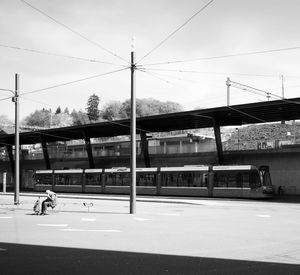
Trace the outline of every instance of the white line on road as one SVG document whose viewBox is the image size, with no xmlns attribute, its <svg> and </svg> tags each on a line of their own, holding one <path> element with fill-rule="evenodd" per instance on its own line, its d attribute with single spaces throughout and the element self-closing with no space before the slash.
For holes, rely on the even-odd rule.
<svg viewBox="0 0 300 275">
<path fill-rule="evenodd" d="M 75 229 L 69 228 L 67 229 L 61 229 L 61 231 L 76 232 L 103 232 L 114 233 L 118 233 L 122 232 L 119 230 L 109 229 L 105 230 L 107 229 Z"/>
<path fill-rule="evenodd" d="M 0 217 L 0 219 L 12 219 L 12 217 L 10 216 L 3 216 L 5 217 Z"/>
<path fill-rule="evenodd" d="M 81 221 L 94 221 L 97 219 L 93 218 L 82 218 Z"/>
<path fill-rule="evenodd" d="M 56 227 L 65 227 L 69 225 L 67 224 L 37 224 L 37 226 L 41 226 Z"/>
<path fill-rule="evenodd" d="M 270 218 L 273 216 L 269 215 L 263 214 L 260 214 L 256 215 L 257 217 L 266 218 Z"/>
<path fill-rule="evenodd" d="M 0 251 L 6 251 L 7 249 L 0 248 Z"/>
<path fill-rule="evenodd" d="M 152 219 L 143 218 L 139 218 L 137 217 L 133 219 L 136 219 L 134 220 L 141 221 L 147 221 Z"/>
</svg>

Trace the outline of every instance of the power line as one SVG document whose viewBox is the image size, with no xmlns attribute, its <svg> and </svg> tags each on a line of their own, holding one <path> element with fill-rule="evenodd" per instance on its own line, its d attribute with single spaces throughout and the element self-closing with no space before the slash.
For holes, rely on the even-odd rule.
<svg viewBox="0 0 300 275">
<path fill-rule="evenodd" d="M 155 63 L 143 64 L 143 66 L 154 66 L 159 65 L 172 64 L 190 62 L 195 62 L 199 61 L 208 60 L 218 59 L 235 57 L 253 55 L 260 54 L 277 52 L 295 50 L 299 50 L 300 48 L 300 46 L 295 46 L 297 47 L 293 47 L 274 49 L 261 51 L 257 51 L 241 53 L 224 55 L 208 57 L 204 57 L 192 59 L 178 60 L 165 62 Z"/>
<path fill-rule="evenodd" d="M 158 48 L 169 39 L 176 33 L 192 20 L 195 17 L 209 6 L 214 0 L 212 0 L 210 1 L 194 14 L 187 20 L 174 31 L 170 34 L 156 46 L 140 59 L 137 63 L 137 64 L 152 53 L 154 51 Z"/>
<path fill-rule="evenodd" d="M 34 49 L 31 49 L 14 46 L 2 44 L 0 44 L 0 47 L 24 51 L 41 54 L 53 56 L 62 57 L 67 58 L 74 59 L 87 62 L 97 63 L 108 64 L 108 65 L 121 66 L 125 67 L 125 65 L 117 64 L 109 62 L 99 60 L 73 56 L 65 55 L 54 53 L 42 51 Z"/>
<path fill-rule="evenodd" d="M 138 69 L 139 71 L 144 73 L 147 74 L 151 75 L 151 76 L 156 78 L 160 80 L 169 84 L 171 84 L 171 82 L 162 78 L 158 76 L 153 73 L 151 73 L 146 70 L 142 69 Z"/>
<path fill-rule="evenodd" d="M 266 77 L 278 77 L 278 75 L 257 74 L 236 73 L 228 72 L 208 72 L 192 70 L 179 70 L 173 69 L 155 68 L 146 68 L 146 70 L 153 71 L 163 71 L 170 72 L 187 73 L 204 74 L 222 75 L 232 75 L 249 76 Z"/>
<path fill-rule="evenodd" d="M 12 97 L 11 95 L 10 97 L 2 98 L 1 97 L 0 101 L 8 100 L 6 99 L 11 99 Z"/>
<path fill-rule="evenodd" d="M 120 69 L 112 71 L 105 73 L 92 76 L 76 80 L 63 83 L 51 86 L 44 88 L 31 91 L 27 92 L 20 93 L 20 95 L 31 94 L 31 93 L 35 93 L 43 91 L 60 87 L 76 83 L 92 79 L 99 77 L 108 75 L 114 73 L 126 70 L 128 69 L 128 67 L 126 68 Z"/>
<path fill-rule="evenodd" d="M 108 53 L 126 62 L 126 63 L 130 63 L 125 59 L 123 58 L 111 51 L 106 48 L 100 44 L 96 42 L 91 40 L 85 36 L 74 30 L 65 24 L 52 17 L 43 11 L 37 8 L 31 4 L 24 0 L 19 0 L 22 2 L 33 9 L 50 19 L 59 25 L 65 28 L 74 34 L 78 35 L 78 36 L 92 44 L 95 45 Z"/>
<path fill-rule="evenodd" d="M 148 72 L 153 70 L 151 70 L 140 68 L 137 69 L 152 76 L 156 77 L 160 79 L 160 76 L 165 77 L 171 78 L 176 80 L 179 81 L 184 81 L 192 83 L 198 83 L 196 84 L 202 83 L 201 81 L 197 81 L 189 79 L 187 79 L 171 75 L 153 72 Z M 174 84 L 170 82 L 169 81 L 162 78 L 161 79 L 161 80 L 171 84 Z"/>
</svg>

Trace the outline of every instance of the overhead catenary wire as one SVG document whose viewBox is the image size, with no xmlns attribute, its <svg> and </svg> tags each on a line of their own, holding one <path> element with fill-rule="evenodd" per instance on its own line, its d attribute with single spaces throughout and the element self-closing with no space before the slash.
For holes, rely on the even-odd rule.
<svg viewBox="0 0 300 275">
<path fill-rule="evenodd" d="M 89 80 L 103 76 L 109 75 L 118 72 L 123 71 L 129 69 L 129 67 L 127 67 L 125 68 L 116 70 L 104 73 L 91 76 L 75 80 L 58 84 L 54 85 L 48 87 L 35 90 L 27 92 L 20 93 L 20 95 L 30 94 L 40 92 L 47 90 L 56 88 L 64 86 L 69 85 L 80 82 L 84 81 Z"/>
<path fill-rule="evenodd" d="M 139 63 L 148 56 L 152 53 L 157 49 L 169 39 L 176 33 L 186 25 L 193 19 L 210 5 L 215 0 L 211 0 L 200 9 L 195 13 L 187 20 L 181 25 L 171 33 L 156 46 L 141 58 L 137 63 L 137 64 Z"/>
<path fill-rule="evenodd" d="M 235 108 L 230 106 L 225 106 L 228 108 L 235 111 L 247 116 L 255 119 L 263 123 L 267 123 L 268 122 L 260 118 L 249 114 L 245 112 L 239 110 Z"/>
<path fill-rule="evenodd" d="M 292 103 L 295 104 L 300 105 L 300 103 L 288 100 L 289 99 L 281 98 L 283 97 L 275 94 L 276 93 L 269 92 L 259 89 L 246 85 L 235 82 L 230 80 L 230 86 L 241 89 L 245 91 L 247 91 L 255 94 L 262 95 L 269 97 L 272 97 L 288 103 Z"/>
<path fill-rule="evenodd" d="M 33 49 L 26 48 L 15 46 L 8 45 L 4 44 L 0 44 L 0 47 L 5 48 L 7 48 L 21 51 L 25 51 L 33 53 L 41 54 L 46 55 L 60 57 L 72 59 L 82 61 L 94 63 L 98 63 L 110 65 L 117 66 L 127 67 L 127 65 L 119 64 L 117 64 L 110 62 L 103 61 L 95 59 L 80 57 L 73 56 L 60 54 L 49 52 Z"/>
<path fill-rule="evenodd" d="M 296 47 L 291 47 L 275 49 L 256 51 L 246 52 L 242 53 L 238 53 L 223 55 L 207 57 L 202 57 L 190 59 L 175 60 L 171 61 L 160 62 L 154 63 L 142 64 L 142 66 L 151 66 L 164 65 L 180 63 L 185 63 L 201 61 L 217 59 L 246 56 L 260 54 L 271 53 L 287 51 L 295 50 L 299 50 L 300 46 L 294 46 Z"/>
<path fill-rule="evenodd" d="M 40 9 L 34 6 L 28 2 L 24 0 L 19 0 L 36 11 L 45 16 L 57 24 L 61 26 L 85 40 L 94 45 L 100 48 L 111 55 L 126 62 L 127 64 L 131 63 L 129 61 L 113 52 L 100 44 L 90 39 L 77 31 L 73 30 L 72 28 L 61 22 L 56 19 Z"/>
<path fill-rule="evenodd" d="M 4 101 L 12 98 L 12 96 L 9 97 L 1 98 L 0 101 Z"/>
<path fill-rule="evenodd" d="M 144 70 L 151 71 L 163 71 L 170 72 L 183 73 L 202 74 L 222 75 L 233 75 L 244 76 L 263 77 L 267 77 L 269 78 L 276 77 L 277 79 L 278 75 L 264 74 L 254 74 L 246 73 L 228 72 L 213 72 L 207 71 L 187 70 L 175 69 L 157 68 L 146 68 L 140 67 L 144 69 Z M 300 76 L 299 77 L 300 79 Z"/>
</svg>

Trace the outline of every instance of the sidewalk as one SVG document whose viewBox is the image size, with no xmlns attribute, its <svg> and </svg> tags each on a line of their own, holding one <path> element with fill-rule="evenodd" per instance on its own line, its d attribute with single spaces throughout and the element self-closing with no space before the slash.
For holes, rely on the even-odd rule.
<svg viewBox="0 0 300 275">
<path fill-rule="evenodd" d="M 62 193 L 58 193 L 58 206 L 52 211 L 57 212 L 101 212 L 99 201 L 116 201 L 129 203 L 130 199 L 129 195 L 116 195 L 100 194 Z M 194 197 L 171 197 L 149 196 L 136 196 L 136 202 L 153 203 L 185 204 L 213 206 L 218 206 L 233 202 L 256 203 L 258 200 L 228 198 L 216 198 Z M 28 210 L 32 210 L 34 204 L 38 197 L 43 201 L 46 197 L 45 192 L 20 192 L 19 199 L 20 203 L 18 205 L 14 205 L 14 192 L 8 192 L 6 193 L 0 193 L 0 209 L 6 208 L 4 209 L 14 210 L 19 209 Z M 259 202 L 272 203 L 300 203 L 300 196 L 283 196 L 281 197 L 276 197 L 272 199 L 264 200 L 259 200 Z"/>
<path fill-rule="evenodd" d="M 49 210 L 55 212 L 99 212 L 103 211 L 100 201 L 107 201 L 105 202 L 113 201 L 124 202 L 129 204 L 130 199 L 129 195 L 115 195 L 93 194 L 88 194 L 72 193 L 68 194 L 64 193 L 58 193 L 58 203 L 54 210 Z M 32 210 L 34 204 L 39 197 L 43 201 L 46 197 L 45 192 L 20 192 L 19 197 L 19 205 L 14 205 L 14 192 L 7 192 L 5 193 L 0 193 L 0 209 L 15 210 Z M 218 202 L 211 201 L 206 198 L 187 198 L 165 197 L 150 197 L 139 196 L 136 198 L 136 202 L 162 203 L 179 204 L 185 204 L 202 205 L 205 200 L 205 204 L 214 205 L 218 204 Z"/>
</svg>

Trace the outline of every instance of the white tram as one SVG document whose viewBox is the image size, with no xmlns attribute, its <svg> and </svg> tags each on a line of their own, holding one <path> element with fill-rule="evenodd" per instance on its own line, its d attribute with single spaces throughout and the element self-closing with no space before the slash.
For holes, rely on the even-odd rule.
<svg viewBox="0 0 300 275">
<path fill-rule="evenodd" d="M 210 166 L 200 166 L 167 167 L 153 168 L 136 168 L 136 191 L 138 195 L 186 196 L 201 197 L 223 197 L 246 198 L 260 198 L 271 197 L 273 193 L 273 188 L 269 171 L 267 166 L 258 167 L 250 165 Z M 130 190 L 131 178 L 130 169 L 125 167 L 117 167 L 119 168 L 101 169 L 78 169 L 56 170 L 37 170 L 34 176 L 35 180 L 34 191 L 44 191 L 50 188 L 56 192 L 98 193 L 105 194 L 129 194 Z"/>
</svg>

